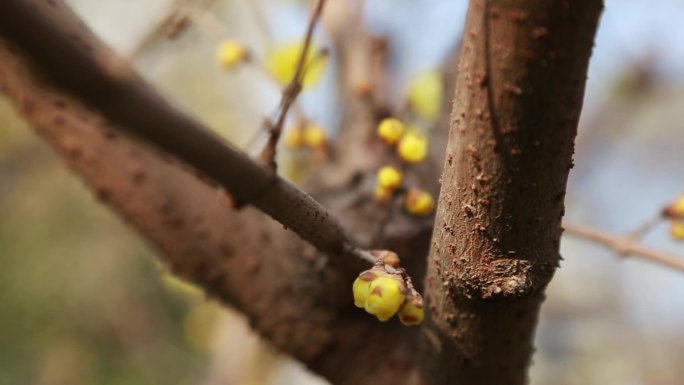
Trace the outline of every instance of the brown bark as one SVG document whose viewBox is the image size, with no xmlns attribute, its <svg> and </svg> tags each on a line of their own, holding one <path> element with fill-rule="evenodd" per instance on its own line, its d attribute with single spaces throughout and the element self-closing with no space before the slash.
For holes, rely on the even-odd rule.
<svg viewBox="0 0 684 385">
<path fill-rule="evenodd" d="M 493 1 L 477 0 L 471 2 L 461 50 L 451 127 L 426 282 L 428 320 L 423 330 L 425 353 L 422 357 L 421 374 L 424 384 L 525 384 L 533 350 L 533 336 L 545 289 L 559 262 L 559 245 L 566 181 L 572 164 L 573 144 L 582 103 L 587 66 L 602 5 L 600 0 L 569 1 L 515 0 Z"/>
<path fill-rule="evenodd" d="M 277 209 L 278 204 L 291 213 L 320 204 L 305 196 L 313 205 L 293 206 L 292 195 L 303 197 L 300 190 L 286 184 L 273 185 L 273 176 L 255 168 L 253 162 L 225 146 L 198 123 L 169 106 L 140 80 L 86 29 L 60 1 L 7 1 L 0 4 L 2 23 L 0 45 L 0 88 L 47 141 L 51 143 L 74 171 L 91 187 L 102 202 L 108 204 L 161 250 L 173 273 L 197 283 L 211 296 L 245 313 L 256 330 L 283 351 L 301 360 L 311 369 L 337 384 L 357 384 L 372 376 L 382 383 L 401 383 L 412 369 L 414 361 L 410 354 L 411 332 L 395 324 L 380 328 L 374 319 L 352 306 L 350 285 L 354 276 L 365 266 L 359 261 L 323 255 L 278 224 L 252 208 L 235 211 L 219 190 L 195 172 L 127 132 L 153 127 L 171 129 L 157 136 L 163 146 L 171 137 L 182 142 L 168 144 L 190 148 L 199 144 L 183 142 L 186 128 L 197 131 L 209 154 L 227 154 L 232 157 L 225 162 L 214 157 L 215 164 L 198 166 L 239 175 L 227 177 L 245 181 L 235 187 L 251 202 L 258 200 Z M 304 228 L 315 229 L 313 238 L 326 241 L 311 241 L 325 251 L 340 241 L 335 232 L 317 232 L 331 222 L 300 219 Z M 429 230 L 398 234 L 394 237 L 409 245 L 406 253 L 426 253 Z M 67 50 L 48 53 L 53 60 L 40 61 L 31 49 L 52 49 L 51 42 Z M 337 209 L 349 220 L 355 233 L 354 220 L 363 220 L 335 197 Z M 13 4 L 34 15 L 16 24 L 7 19 L 18 18 L 17 13 L 5 12 Z M 22 29 L 28 25 L 34 35 L 23 33 L 24 40 L 6 31 L 14 27 Z M 269 182 L 270 191 L 245 191 L 260 180 Z M 358 201 L 357 193 L 345 191 L 348 201 Z M 45 36 L 45 28 L 54 22 L 58 28 Z M 84 53 L 74 54 L 71 44 L 77 44 Z"/>
<path fill-rule="evenodd" d="M 234 210 L 219 190 L 199 179 L 190 171 L 145 143 L 118 132 L 113 124 L 68 95 L 43 83 L 31 64 L 2 42 L 0 46 L 0 87 L 44 138 L 54 146 L 74 172 L 80 175 L 102 202 L 112 207 L 161 251 L 172 272 L 201 286 L 208 295 L 244 313 L 254 328 L 278 348 L 307 364 L 309 368 L 337 384 L 356 384 L 372 375 L 384 383 L 399 382 L 414 366 L 405 344 L 411 339 L 394 338 L 407 332 L 394 325 L 379 329 L 376 321 L 351 305 L 350 281 L 363 266 L 356 260 L 343 269 L 290 232 L 255 209 Z"/>
</svg>

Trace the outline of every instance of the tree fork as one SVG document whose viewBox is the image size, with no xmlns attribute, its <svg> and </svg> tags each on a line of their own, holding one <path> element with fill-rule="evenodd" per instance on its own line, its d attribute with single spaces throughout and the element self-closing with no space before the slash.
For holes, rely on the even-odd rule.
<svg viewBox="0 0 684 385">
<path fill-rule="evenodd" d="M 602 0 L 564 1 L 528 0 L 475 1 L 470 3 L 458 67 L 458 76 L 449 138 L 426 281 L 428 320 L 423 328 L 423 346 L 425 350 L 420 367 L 423 382 L 427 384 L 525 384 L 533 350 L 533 336 L 545 289 L 559 263 L 559 245 L 567 177 L 572 165 L 576 129 L 581 109 L 588 63 L 602 6 Z"/>
<path fill-rule="evenodd" d="M 192 147 L 195 139 L 208 144 L 212 151 L 196 152 L 193 156 L 211 159 L 217 150 L 230 159 L 210 166 L 219 173 L 246 173 L 234 186 L 251 200 L 249 190 L 264 180 L 273 182 L 274 174 L 227 146 L 198 123 L 165 103 L 152 88 L 135 75 L 102 43 L 90 32 L 61 0 L 9 0 L 0 2 L 0 90 L 13 102 L 17 109 L 60 154 L 68 166 L 85 181 L 101 201 L 114 209 L 162 252 L 173 273 L 203 286 L 208 295 L 243 312 L 257 331 L 280 349 L 305 363 L 310 369 L 337 384 L 357 384 L 371 376 L 380 383 L 402 383 L 414 369 L 412 350 L 413 333 L 397 324 L 379 328 L 377 321 L 354 308 L 350 291 L 350 283 L 363 264 L 355 258 L 328 258 L 251 207 L 237 211 L 222 203 L 217 188 L 192 170 L 157 150 L 147 141 L 128 133 L 167 127 L 164 122 L 171 123 L 182 137 L 172 138 L 168 131 L 158 133 L 161 145 L 178 139 L 170 145 Z M 344 240 L 333 217 L 321 218 L 314 206 L 299 202 L 313 199 L 295 187 L 282 181 L 258 197 L 263 203 L 296 217 L 303 213 L 302 225 L 314 231 L 312 243 L 320 249 L 335 252 Z M 398 236 L 403 243 L 411 243 L 416 235 Z M 404 338 L 395 338 L 400 329 Z M 142 107 L 154 105 L 153 111 Z"/>
</svg>

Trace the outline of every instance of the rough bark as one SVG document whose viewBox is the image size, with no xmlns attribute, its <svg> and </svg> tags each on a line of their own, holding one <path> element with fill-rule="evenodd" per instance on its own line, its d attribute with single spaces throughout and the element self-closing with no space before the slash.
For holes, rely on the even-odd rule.
<svg viewBox="0 0 684 385">
<path fill-rule="evenodd" d="M 201 286 L 208 295 L 244 313 L 258 332 L 277 347 L 307 364 L 309 368 L 337 384 L 357 384 L 372 373 L 384 383 L 397 382 L 413 368 L 413 360 L 408 353 L 406 340 L 395 337 L 406 332 L 395 325 L 379 329 L 377 322 L 353 307 L 349 287 L 355 273 L 365 267 L 357 261 L 351 262 L 342 269 L 292 233 L 283 230 L 282 226 L 253 208 L 235 211 L 220 190 L 207 184 L 190 170 L 148 145 L 124 134 L 118 134 L 113 124 L 68 95 L 45 84 L 36 76 L 37 70 L 3 42 L 0 46 L 0 87 L 44 138 L 53 145 L 73 171 L 81 176 L 102 202 L 109 205 L 159 249 L 172 272 Z"/>
<path fill-rule="evenodd" d="M 420 368 L 423 382 L 430 384 L 525 384 L 533 350 L 533 336 L 545 289 L 559 263 L 559 245 L 566 181 L 572 165 L 573 144 L 581 108 L 588 62 L 602 5 L 602 0 L 566 1 L 522 0 L 471 1 L 461 49 L 454 107 L 426 281 L 428 320 L 423 329 L 424 352 Z"/>
<path fill-rule="evenodd" d="M 338 384 L 356 384 L 371 376 L 383 383 L 400 383 L 413 368 L 413 359 L 409 353 L 410 334 L 395 324 L 380 329 L 376 320 L 353 308 L 349 287 L 354 275 L 365 266 L 356 261 L 325 256 L 256 210 L 248 208 L 236 212 L 218 189 L 194 171 L 138 138 L 126 134 L 141 124 L 162 127 L 185 125 L 207 132 L 201 125 L 167 105 L 89 32 L 60 1 L 10 1 L 1 3 L 2 35 L 12 41 L 0 39 L 0 87 L 45 139 L 52 144 L 70 166 L 93 190 L 101 201 L 109 205 L 159 248 L 173 272 L 198 284 L 211 296 L 245 313 L 256 330 L 283 351 L 301 360 L 314 371 Z M 273 188 L 267 191 L 246 193 L 245 200 L 259 199 L 269 206 L 275 203 L 268 196 L 281 194 L 276 200 L 282 202 L 282 189 Z M 227 172 L 245 173 L 237 157 L 226 163 L 219 161 L 208 168 L 233 170 Z M 39 61 L 33 50 L 54 49 L 53 42 L 67 51 L 51 52 L 53 60 Z M 12 3 L 34 16 L 25 18 L 6 12 Z M 156 113 L 139 108 L 146 99 L 164 108 Z M 426 253 L 429 231 L 418 235 L 420 247 Z M 212 148 L 223 142 L 206 133 L 204 142 Z M 59 28 L 46 35 L 44 23 L 56 22 Z M 86 92 L 69 93 L 75 84 L 86 87 Z M 6 31 L 18 27 L 25 41 Z M 305 226 L 320 229 L 320 222 L 310 221 Z M 248 172 L 241 177 L 254 182 L 254 175 Z M 74 43 L 83 51 L 71 56 Z M 82 76 L 90 73 L 102 77 L 94 79 Z M 328 246 L 318 244 L 322 250 L 331 250 Z M 188 143 L 169 143 L 182 146 Z"/>
</svg>

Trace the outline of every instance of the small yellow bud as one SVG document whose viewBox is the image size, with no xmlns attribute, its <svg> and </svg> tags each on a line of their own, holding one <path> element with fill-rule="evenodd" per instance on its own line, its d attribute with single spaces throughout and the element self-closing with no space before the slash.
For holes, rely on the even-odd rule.
<svg viewBox="0 0 684 385">
<path fill-rule="evenodd" d="M 418 132 L 407 132 L 401 139 L 398 146 L 398 153 L 402 160 L 408 163 L 418 163 L 425 159 L 427 154 L 428 144 L 427 138 Z"/>
<path fill-rule="evenodd" d="M 217 61 L 224 69 L 232 69 L 247 59 L 248 54 L 247 50 L 243 44 L 236 40 L 223 40 L 218 46 L 216 52 Z"/>
<path fill-rule="evenodd" d="M 368 270 L 361 273 L 356 279 L 353 284 L 353 293 L 355 306 L 360 308 L 364 308 L 367 299 L 370 293 L 370 286 L 371 282 L 378 278 L 378 273 Z"/>
<path fill-rule="evenodd" d="M 392 191 L 387 189 L 382 186 L 378 184 L 378 185 L 375 186 L 374 191 L 374 196 L 376 200 L 377 201 L 381 203 L 388 203 L 392 195 Z"/>
<path fill-rule="evenodd" d="M 684 217 L 684 195 L 682 195 L 679 197 L 667 207 L 666 212 L 668 216 L 673 217 Z"/>
<path fill-rule="evenodd" d="M 409 87 L 408 94 L 408 100 L 410 105 L 419 116 L 429 121 L 434 121 L 439 117 L 442 101 L 442 96 L 444 91 L 443 86 L 443 81 L 441 73 L 437 70 L 433 70 L 420 73 L 413 79 Z"/>
<path fill-rule="evenodd" d="M 266 62 L 266 66 L 267 70 L 279 84 L 286 85 L 291 82 L 295 74 L 300 55 L 304 47 L 303 42 L 298 41 L 294 42 L 283 43 L 276 46 L 268 55 Z M 304 87 L 312 86 L 317 83 L 324 70 L 326 58 L 315 58 L 317 49 L 313 44 L 309 49 L 304 65 L 305 73 L 302 82 Z"/>
<path fill-rule="evenodd" d="M 402 173 L 397 169 L 391 166 L 384 166 L 378 171 L 377 176 L 378 185 L 388 190 L 392 191 L 396 189 L 400 186 L 402 179 Z"/>
<path fill-rule="evenodd" d="M 365 303 L 365 308 L 367 312 L 373 314 L 381 321 L 386 321 L 394 315 L 399 309 L 405 299 L 399 279 L 389 275 L 385 275 L 377 278 L 371 282 L 368 296 Z"/>
<path fill-rule="evenodd" d="M 326 134 L 324 130 L 320 127 L 314 124 L 310 124 L 305 127 L 303 134 L 303 141 L 305 145 L 311 148 L 319 148 L 325 145 L 327 141 Z"/>
<path fill-rule="evenodd" d="M 670 233 L 673 238 L 677 240 L 684 240 L 684 222 L 675 220 L 670 223 Z"/>
<path fill-rule="evenodd" d="M 401 137 L 404 131 L 404 124 L 399 120 L 395 118 L 387 118 L 382 120 L 379 124 L 377 128 L 377 135 L 384 140 L 387 144 L 392 145 L 397 143 Z"/>
<path fill-rule="evenodd" d="M 432 196 L 427 191 L 417 188 L 411 188 L 407 193 L 405 197 L 404 205 L 407 212 L 414 215 L 418 215 L 425 216 L 431 214 L 434 208 L 434 200 Z"/>
<path fill-rule="evenodd" d="M 422 299 L 414 297 L 407 299 L 403 306 L 398 310 L 398 316 L 402 324 L 406 326 L 412 326 L 419 325 L 424 318 L 424 311 Z"/>
<path fill-rule="evenodd" d="M 291 149 L 296 149 L 300 148 L 303 144 L 303 131 L 299 128 L 292 128 L 285 133 L 284 142 L 287 147 Z"/>
</svg>

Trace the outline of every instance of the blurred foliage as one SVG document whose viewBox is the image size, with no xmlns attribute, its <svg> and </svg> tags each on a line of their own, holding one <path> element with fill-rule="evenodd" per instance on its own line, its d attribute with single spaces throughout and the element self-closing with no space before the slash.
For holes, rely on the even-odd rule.
<svg viewBox="0 0 684 385">
<path fill-rule="evenodd" d="M 194 384 L 206 371 L 207 364 L 204 358 L 212 332 L 211 319 L 215 317 L 218 307 L 204 301 L 200 292 L 172 278 L 161 279 L 158 264 L 153 261 L 151 250 L 103 206 L 97 203 L 90 192 L 59 162 L 53 151 L 36 136 L 11 110 L 3 99 L 0 112 L 0 267 L 0 385 L 27 384 Z"/>
</svg>

